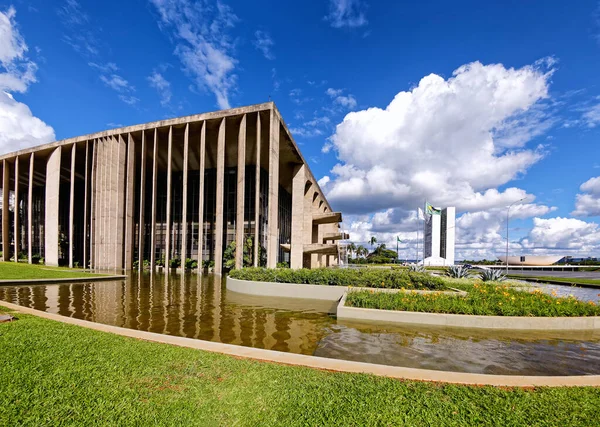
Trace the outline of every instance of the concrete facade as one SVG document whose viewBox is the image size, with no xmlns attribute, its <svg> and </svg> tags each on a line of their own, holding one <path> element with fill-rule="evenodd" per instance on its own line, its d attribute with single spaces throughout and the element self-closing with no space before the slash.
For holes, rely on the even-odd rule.
<svg viewBox="0 0 600 427">
<path fill-rule="evenodd" d="M 186 259 L 197 260 L 199 265 L 214 263 L 214 272 L 220 275 L 225 265 L 239 267 L 251 265 L 274 267 L 281 262 L 289 263 L 292 268 L 327 266 L 337 264 L 340 214 L 332 210 L 275 105 L 271 102 L 261 104 L 121 128 L 69 139 L 0 156 L 2 209 L 2 243 L 3 259 L 8 260 L 21 251 L 31 261 L 39 256 L 49 265 L 78 265 L 100 270 L 128 270 L 148 264 L 152 267 L 177 260 L 183 264 Z"/>
</svg>

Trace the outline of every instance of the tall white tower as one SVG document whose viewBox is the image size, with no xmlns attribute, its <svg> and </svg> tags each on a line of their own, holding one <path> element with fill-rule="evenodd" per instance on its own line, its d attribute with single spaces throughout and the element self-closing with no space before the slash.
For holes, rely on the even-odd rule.
<svg viewBox="0 0 600 427">
<path fill-rule="evenodd" d="M 439 266 L 443 266 L 454 265 L 455 255 L 455 207 L 448 207 L 443 209 L 439 208 L 433 208 L 430 213 L 425 214 L 424 247 L 424 265 Z"/>
</svg>

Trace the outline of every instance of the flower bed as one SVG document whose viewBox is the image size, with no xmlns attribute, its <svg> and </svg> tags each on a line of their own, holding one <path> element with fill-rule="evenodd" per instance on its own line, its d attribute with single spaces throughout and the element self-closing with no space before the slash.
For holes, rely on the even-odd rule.
<svg viewBox="0 0 600 427">
<path fill-rule="evenodd" d="M 354 269 L 280 269 L 250 268 L 233 270 L 228 274 L 231 278 L 250 281 L 305 284 L 336 286 L 349 286 L 396 289 L 435 290 L 443 290 L 447 289 L 444 279 L 425 273 L 418 273 L 405 270 Z"/>
<path fill-rule="evenodd" d="M 600 316 L 600 307 L 593 302 L 583 302 L 573 297 L 559 298 L 553 295 L 547 295 L 538 289 L 529 292 L 516 290 L 506 285 L 476 283 L 468 289 L 464 289 L 469 293 L 464 297 L 454 297 L 438 293 L 423 295 L 415 293 L 406 293 L 398 294 L 364 291 L 357 290 L 348 293 L 345 306 L 360 308 L 366 308 L 386 310 L 455 314 L 498 316 L 562 317 L 577 317 Z"/>
</svg>

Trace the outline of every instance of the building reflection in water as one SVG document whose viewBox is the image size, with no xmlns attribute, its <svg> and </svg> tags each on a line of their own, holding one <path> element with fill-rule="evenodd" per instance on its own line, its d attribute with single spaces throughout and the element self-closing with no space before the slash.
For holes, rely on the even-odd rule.
<svg viewBox="0 0 600 427">
<path fill-rule="evenodd" d="M 26 307 L 90 321 L 133 329 L 259 348 L 306 354 L 313 354 L 320 340 L 333 320 L 327 314 L 327 305 L 317 302 L 307 311 L 307 304 L 295 304 L 288 302 L 289 308 L 272 308 L 283 304 L 269 304 L 269 299 L 262 298 L 262 304 L 255 298 L 229 292 L 230 299 L 223 284 L 215 276 L 185 275 L 144 275 L 132 275 L 128 280 L 106 282 L 8 287 L 0 287 L 0 299 Z"/>
</svg>

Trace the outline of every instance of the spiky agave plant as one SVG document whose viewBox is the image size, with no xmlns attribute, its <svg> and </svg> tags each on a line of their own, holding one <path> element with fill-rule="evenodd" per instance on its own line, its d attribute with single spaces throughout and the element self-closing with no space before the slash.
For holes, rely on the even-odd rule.
<svg viewBox="0 0 600 427">
<path fill-rule="evenodd" d="M 409 271 L 417 272 L 419 273 L 423 273 L 426 271 L 424 266 L 415 264 L 411 264 L 410 266 L 409 264 Z"/>
<path fill-rule="evenodd" d="M 446 275 L 453 278 L 463 279 L 464 278 L 469 278 L 471 275 L 468 268 L 467 268 L 463 265 L 457 265 L 453 266 L 450 266 L 446 271 Z"/>
<path fill-rule="evenodd" d="M 481 280 L 485 282 L 492 281 L 500 282 L 506 280 L 506 276 L 503 274 L 501 270 L 495 269 L 484 269 L 480 274 L 480 276 Z"/>
</svg>

